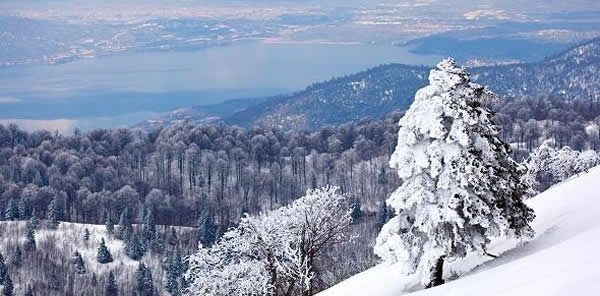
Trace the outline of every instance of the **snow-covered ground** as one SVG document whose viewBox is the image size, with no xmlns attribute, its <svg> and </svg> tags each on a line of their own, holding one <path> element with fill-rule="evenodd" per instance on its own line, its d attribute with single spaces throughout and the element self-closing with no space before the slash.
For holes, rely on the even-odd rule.
<svg viewBox="0 0 600 296">
<path fill-rule="evenodd" d="M 10 275 L 15 286 L 14 295 L 24 295 L 26 284 L 31 284 L 32 278 L 45 282 L 49 276 L 48 272 L 57 268 L 70 265 L 73 255 L 76 250 L 81 254 L 87 270 L 88 278 L 93 273 L 102 284 L 109 271 L 114 271 L 120 287 L 123 291 L 135 285 L 134 277 L 139 262 L 131 259 L 126 255 L 123 242 L 108 234 L 104 225 L 85 224 L 61 222 L 57 230 L 53 230 L 41 228 L 36 231 L 37 248 L 34 254 L 24 253 L 23 266 L 18 268 L 11 267 Z M 0 250 L 9 266 L 13 259 L 16 245 L 23 245 L 25 239 L 26 221 L 0 221 Z M 164 276 L 163 261 L 166 257 L 148 251 L 143 257 L 141 261 L 152 270 L 154 284 L 161 296 L 167 294 L 163 289 L 163 280 Z M 96 259 L 98 246 L 103 237 L 114 259 L 110 264 L 99 264 Z M 190 232 L 193 228 L 183 227 L 175 227 L 179 235 Z M 84 241 L 84 232 L 86 228 L 91 233 L 88 241 Z M 48 293 L 40 295 L 57 295 L 52 291 L 43 291 Z M 161 232 L 167 230 L 162 226 L 158 226 Z M 68 268 L 60 272 L 72 273 Z M 61 278 L 61 282 L 66 283 L 65 279 Z M 141 225 L 134 225 L 134 227 L 141 227 Z"/>
<path fill-rule="evenodd" d="M 588 173 L 571 179 L 555 186 L 527 202 L 535 210 L 537 218 L 532 224 L 537 233 L 534 239 L 524 244 L 512 241 L 497 241 L 490 247 L 490 253 L 501 255 L 496 259 L 472 256 L 463 262 L 455 262 L 447 268 L 459 273 L 471 270 L 459 278 L 433 289 L 414 291 L 408 295 L 446 296 L 459 295 L 508 295 L 512 296 L 525 295 L 596 295 L 600 289 L 600 257 L 596 254 L 600 248 L 600 195 L 597 190 L 600 177 L 600 167 L 596 167 Z M 319 294 L 319 296 L 347 296 L 360 295 L 395 296 L 406 294 L 414 287 L 414 277 L 403 276 L 393 265 L 380 265 L 347 280 Z"/>
</svg>

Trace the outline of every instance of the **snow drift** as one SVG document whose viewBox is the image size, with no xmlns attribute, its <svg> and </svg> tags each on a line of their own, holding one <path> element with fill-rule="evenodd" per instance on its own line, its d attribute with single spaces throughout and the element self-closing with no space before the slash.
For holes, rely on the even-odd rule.
<svg viewBox="0 0 600 296">
<path fill-rule="evenodd" d="M 591 295 L 600 290 L 600 258 L 595 254 L 600 247 L 600 195 L 596 192 L 597 182 L 600 178 L 600 167 L 596 167 L 588 173 L 561 183 L 540 194 L 527 202 L 535 211 L 537 217 L 532 224 L 537 235 L 527 243 L 511 241 L 496 241 L 490 247 L 490 253 L 501 255 L 495 259 L 488 257 L 471 256 L 460 262 L 456 262 L 450 266 L 448 273 L 465 274 L 455 280 L 448 280 L 446 284 L 432 289 L 410 292 L 415 285 L 415 276 L 403 276 L 394 265 L 381 265 L 353 277 L 319 294 L 319 296 L 348 296 L 357 295 L 397 296 L 402 294 L 436 296 L 469 295 Z"/>
</svg>

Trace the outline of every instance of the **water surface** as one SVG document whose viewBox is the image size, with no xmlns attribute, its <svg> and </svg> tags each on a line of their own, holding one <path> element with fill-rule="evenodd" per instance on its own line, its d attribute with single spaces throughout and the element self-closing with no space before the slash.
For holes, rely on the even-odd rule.
<svg viewBox="0 0 600 296">
<path fill-rule="evenodd" d="M 102 127 L 112 127 L 131 124 L 160 113 L 183 107 L 216 103 L 227 99 L 266 96 L 301 89 L 312 83 L 352 73 L 386 63 L 424 64 L 431 65 L 438 61 L 440 57 L 412 54 L 407 47 L 381 46 L 309 44 L 274 44 L 255 42 L 247 42 L 197 51 L 132 52 L 56 65 L 33 65 L 0 68 L 0 122 L 13 119 L 28 120 L 48 120 L 63 119 L 72 121 L 72 125 L 85 128 Z M 47 121 L 42 125 L 53 128 Z"/>
</svg>

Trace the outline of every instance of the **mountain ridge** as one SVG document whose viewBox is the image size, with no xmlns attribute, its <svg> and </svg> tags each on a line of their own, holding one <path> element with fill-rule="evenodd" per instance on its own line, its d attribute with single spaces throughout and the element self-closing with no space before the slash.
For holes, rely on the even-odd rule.
<svg viewBox="0 0 600 296">
<path fill-rule="evenodd" d="M 405 109 L 410 106 L 415 92 L 427 83 L 426 77 L 431 68 L 423 66 L 413 66 L 401 64 L 388 64 L 379 66 L 357 73 L 314 84 L 295 94 L 282 98 L 268 100 L 231 115 L 225 118 L 226 123 L 247 126 L 257 125 L 269 128 L 299 129 L 312 129 L 329 125 L 337 125 L 352 121 L 360 120 L 366 117 L 380 117 L 395 109 Z M 599 84 L 600 80 L 595 74 L 600 67 L 600 37 L 572 47 L 556 55 L 535 63 L 478 67 L 470 69 L 474 81 L 488 87 L 503 97 L 530 97 L 561 96 L 568 100 L 575 99 L 585 99 L 598 94 L 593 86 Z"/>
<path fill-rule="evenodd" d="M 380 118 L 393 111 L 406 110 L 412 102 L 415 92 L 427 84 L 427 77 L 431 68 L 426 66 L 399 64 L 383 64 L 363 71 L 314 83 L 302 90 L 289 94 L 251 99 L 230 100 L 219 104 L 207 106 L 196 106 L 170 113 L 157 120 L 147 121 L 136 126 L 148 129 L 167 126 L 177 121 L 188 120 L 198 124 L 219 122 L 246 127 L 257 126 L 266 128 L 297 129 L 313 130 L 325 126 L 334 126 L 350 122 L 355 122 L 368 118 Z M 473 80 L 488 87 L 502 97 L 524 98 L 563 97 L 567 100 L 584 99 L 600 95 L 594 85 L 600 85 L 600 77 L 595 75 L 600 67 L 600 37 L 567 48 L 560 53 L 534 63 L 474 67 L 469 69 Z"/>
</svg>

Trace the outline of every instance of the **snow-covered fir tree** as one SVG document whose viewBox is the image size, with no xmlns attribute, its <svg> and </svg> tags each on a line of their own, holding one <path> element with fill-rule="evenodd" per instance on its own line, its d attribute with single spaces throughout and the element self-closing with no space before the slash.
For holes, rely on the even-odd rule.
<svg viewBox="0 0 600 296">
<path fill-rule="evenodd" d="M 96 274 L 92 273 L 91 281 L 91 285 L 94 287 L 96 287 L 98 283 L 97 279 Z"/>
<path fill-rule="evenodd" d="M 202 245 L 209 247 L 213 244 L 217 236 L 215 223 L 214 222 L 213 214 L 212 210 L 210 210 L 198 220 L 200 220 L 198 224 L 199 232 L 199 240 Z"/>
<path fill-rule="evenodd" d="M 125 251 L 126 253 L 131 259 L 136 260 L 140 260 L 143 256 L 145 252 L 145 248 L 143 243 L 141 239 L 139 237 L 137 233 L 134 232 L 130 235 L 129 235 L 125 242 Z"/>
<path fill-rule="evenodd" d="M 167 242 L 170 246 L 174 247 L 178 245 L 179 243 L 177 232 L 174 227 L 171 227 L 168 235 Z"/>
<path fill-rule="evenodd" d="M 165 248 L 165 244 L 164 240 L 162 236 L 159 232 L 155 232 L 154 236 L 150 242 L 150 244 L 147 248 L 151 250 L 152 252 L 160 254 L 160 253 L 164 252 Z"/>
<path fill-rule="evenodd" d="M 32 212 L 31 217 L 29 221 L 33 227 L 34 229 L 38 229 L 40 225 L 40 221 L 38 215 L 37 216 L 37 211 L 34 209 Z"/>
<path fill-rule="evenodd" d="M 104 223 L 107 233 L 111 235 L 114 234 L 114 225 L 111 219 L 109 214 L 106 211 L 104 214 L 104 220 L 103 218 Z"/>
<path fill-rule="evenodd" d="M 2 295 L 5 296 L 13 296 L 14 287 L 13 284 L 12 280 L 8 274 L 7 274 L 5 278 L 2 291 Z"/>
<path fill-rule="evenodd" d="M 117 238 L 121 239 L 126 240 L 129 235 L 133 232 L 133 226 L 132 226 L 130 217 L 129 208 L 125 208 L 122 212 L 120 216 L 118 228 L 116 235 Z"/>
<path fill-rule="evenodd" d="M 32 287 L 30 286 L 32 285 L 28 285 L 26 292 L 24 295 L 27 296 L 34 296 L 34 292 Z"/>
<path fill-rule="evenodd" d="M 82 257 L 80 253 L 76 250 L 73 256 L 72 263 L 74 269 L 76 273 L 81 274 L 85 274 L 87 270 L 85 266 L 85 264 Z"/>
<path fill-rule="evenodd" d="M 26 251 L 32 251 L 36 249 L 35 228 L 34 222 L 31 221 L 31 219 L 27 222 L 26 229 L 26 238 L 25 242 L 24 247 Z"/>
<path fill-rule="evenodd" d="M 136 296 L 154 296 L 154 287 L 151 270 L 142 263 L 141 262 L 138 264 L 138 268 L 136 272 L 136 286 L 135 290 Z"/>
<path fill-rule="evenodd" d="M 58 278 L 57 278 L 55 274 L 52 274 L 50 277 L 49 283 L 48 284 L 50 289 L 52 290 L 59 291 L 60 289 L 60 282 Z"/>
<path fill-rule="evenodd" d="M 152 210 L 149 210 L 146 215 L 144 219 L 142 234 L 144 242 L 149 245 L 150 243 L 154 238 L 156 234 L 156 225 L 154 215 Z"/>
<path fill-rule="evenodd" d="M 382 203 L 377 212 L 376 217 L 376 228 L 379 232 L 382 228 L 387 222 L 389 220 L 388 207 L 386 203 Z"/>
<path fill-rule="evenodd" d="M 48 226 L 53 229 L 59 228 L 58 227 L 61 214 L 60 212 L 62 207 L 59 205 L 60 201 L 56 198 L 52 199 L 52 200 L 48 206 L 47 212 Z"/>
<path fill-rule="evenodd" d="M 18 210 L 20 219 L 24 219 L 28 218 L 31 214 L 31 210 L 29 206 L 28 201 L 24 197 L 20 198 L 18 205 Z"/>
<path fill-rule="evenodd" d="M 395 211 L 396 216 L 384 225 L 376 241 L 375 253 L 389 263 L 395 263 L 406 275 L 418 272 L 426 288 L 443 283 L 442 274 L 444 262 L 463 258 L 469 252 L 485 253 L 490 238 L 499 236 L 530 237 L 535 233 L 529 224 L 534 218 L 533 211 L 521 201 L 529 190 L 527 184 L 521 180 L 524 169 L 511 159 L 509 146 L 501 141 L 498 135 L 499 128 L 493 121 L 493 114 L 484 106 L 498 99 L 495 95 L 484 87 L 471 82 L 465 69 L 456 65 L 454 59 L 446 59 L 437 65 L 437 69 L 431 71 L 428 86 L 419 90 L 412 105 L 401 120 L 397 146 L 390 160 L 390 166 L 396 170 L 403 183 L 386 201 Z"/>
<path fill-rule="evenodd" d="M 22 266 L 23 260 L 23 255 L 22 250 L 20 246 L 15 247 L 15 251 L 14 255 L 12 259 L 12 264 L 18 268 L 19 268 Z"/>
<path fill-rule="evenodd" d="M 112 262 L 113 260 L 112 254 L 111 254 L 109 250 L 106 246 L 104 238 L 102 238 L 99 246 L 97 252 L 97 261 L 102 264 L 106 264 Z"/>
<path fill-rule="evenodd" d="M 86 228 L 85 227 L 84 232 L 83 238 L 85 242 L 88 242 L 90 238 L 91 233 L 90 232 L 88 228 Z"/>
<path fill-rule="evenodd" d="M 180 253 L 168 257 L 165 264 L 166 265 L 165 270 L 166 271 L 165 278 L 165 289 L 172 295 L 181 295 L 182 289 L 186 288 L 180 284 L 184 274 L 187 269 L 185 262 Z"/>
<path fill-rule="evenodd" d="M 119 292 L 118 286 L 115 275 L 114 275 L 113 271 L 110 271 L 104 288 L 104 296 L 118 296 Z"/>
<path fill-rule="evenodd" d="M 14 199 L 10 199 L 4 213 L 4 219 L 9 220 L 14 220 L 19 218 L 19 215 L 17 203 Z"/>
<path fill-rule="evenodd" d="M 5 260 L 1 252 L 0 253 L 0 285 L 3 285 L 8 275 L 8 271 Z"/>
<path fill-rule="evenodd" d="M 352 210 L 351 217 L 354 223 L 358 223 L 363 214 L 362 209 L 361 202 L 359 198 L 354 198 L 351 203 L 351 212 Z"/>
</svg>

